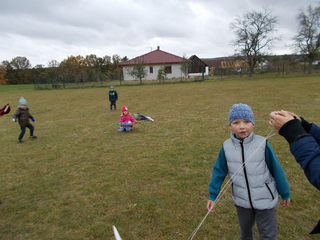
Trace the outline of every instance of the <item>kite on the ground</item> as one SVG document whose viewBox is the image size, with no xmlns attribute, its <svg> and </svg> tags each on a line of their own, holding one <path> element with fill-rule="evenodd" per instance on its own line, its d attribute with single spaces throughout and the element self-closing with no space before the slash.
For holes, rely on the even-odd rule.
<svg viewBox="0 0 320 240">
<path fill-rule="evenodd" d="M 148 115 L 144 115 L 139 113 L 135 113 L 137 114 L 134 114 L 134 117 L 138 120 L 148 120 L 153 122 L 154 120 L 150 117 Z"/>
</svg>

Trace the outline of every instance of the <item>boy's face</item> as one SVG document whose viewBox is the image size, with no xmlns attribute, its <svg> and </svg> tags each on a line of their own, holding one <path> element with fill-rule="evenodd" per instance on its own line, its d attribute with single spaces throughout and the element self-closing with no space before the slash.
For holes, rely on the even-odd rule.
<svg viewBox="0 0 320 240">
<path fill-rule="evenodd" d="M 110 87 L 110 91 L 113 91 L 115 89 L 111 88 Z"/>
<path fill-rule="evenodd" d="M 25 105 L 21 105 L 19 106 L 23 109 L 26 109 L 27 106 Z"/>
<path fill-rule="evenodd" d="M 235 134 L 237 138 L 239 138 L 243 139 L 249 136 L 253 130 L 254 126 L 252 122 L 248 120 L 244 119 L 237 119 L 232 122 L 231 123 L 229 127 Z"/>
</svg>

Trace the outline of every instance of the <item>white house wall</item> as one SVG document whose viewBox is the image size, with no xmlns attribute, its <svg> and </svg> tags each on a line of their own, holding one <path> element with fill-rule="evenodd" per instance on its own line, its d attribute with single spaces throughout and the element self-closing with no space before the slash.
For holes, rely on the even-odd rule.
<svg viewBox="0 0 320 240">
<path fill-rule="evenodd" d="M 171 74 L 167 74 L 167 77 L 168 79 L 173 78 L 179 78 L 184 75 L 181 72 L 181 65 L 179 64 L 168 64 L 164 65 L 160 64 L 162 65 L 146 65 L 147 73 L 148 73 L 147 77 L 146 77 L 141 80 L 156 80 L 157 78 L 158 73 L 159 69 L 163 66 L 171 66 L 172 72 Z M 128 69 L 132 68 L 133 67 L 125 66 L 123 67 L 123 72 L 124 80 L 140 80 L 138 79 L 134 79 L 131 75 L 127 74 Z M 150 73 L 150 67 L 153 67 L 153 73 Z"/>
</svg>

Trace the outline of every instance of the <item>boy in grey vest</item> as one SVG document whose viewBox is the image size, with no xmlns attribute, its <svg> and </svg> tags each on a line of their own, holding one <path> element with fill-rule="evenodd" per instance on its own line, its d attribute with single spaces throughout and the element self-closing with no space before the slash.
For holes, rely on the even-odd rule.
<svg viewBox="0 0 320 240">
<path fill-rule="evenodd" d="M 253 240 L 253 234 L 252 229 L 256 221 L 260 239 L 277 239 L 278 228 L 275 208 L 278 203 L 280 193 L 282 200 L 280 204 L 285 207 L 289 205 L 290 199 L 289 186 L 282 168 L 270 145 L 264 137 L 254 134 L 253 129 L 255 125 L 255 121 L 253 113 L 249 105 L 240 103 L 232 106 L 229 113 L 229 127 L 231 131 L 230 138 L 226 140 L 220 150 L 218 158 L 213 168 L 211 180 L 209 184 L 209 192 L 210 196 L 207 205 L 208 211 L 214 212 L 214 203 L 220 191 L 220 188 L 228 172 L 231 180 L 232 192 L 232 198 L 237 210 L 237 213 L 240 226 L 240 236 L 242 240 Z"/>
</svg>

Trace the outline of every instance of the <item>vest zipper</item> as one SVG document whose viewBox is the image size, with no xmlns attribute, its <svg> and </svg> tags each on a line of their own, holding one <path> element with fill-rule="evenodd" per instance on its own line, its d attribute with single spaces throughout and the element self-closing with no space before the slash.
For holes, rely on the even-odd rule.
<svg viewBox="0 0 320 240">
<path fill-rule="evenodd" d="M 240 142 L 242 157 L 243 171 L 244 169 L 244 175 L 247 187 L 248 196 L 250 204 L 252 209 L 254 209 L 252 202 L 250 191 L 250 189 L 247 175 L 246 171 L 245 160 L 244 153 L 243 140 L 240 141 Z"/>
</svg>

